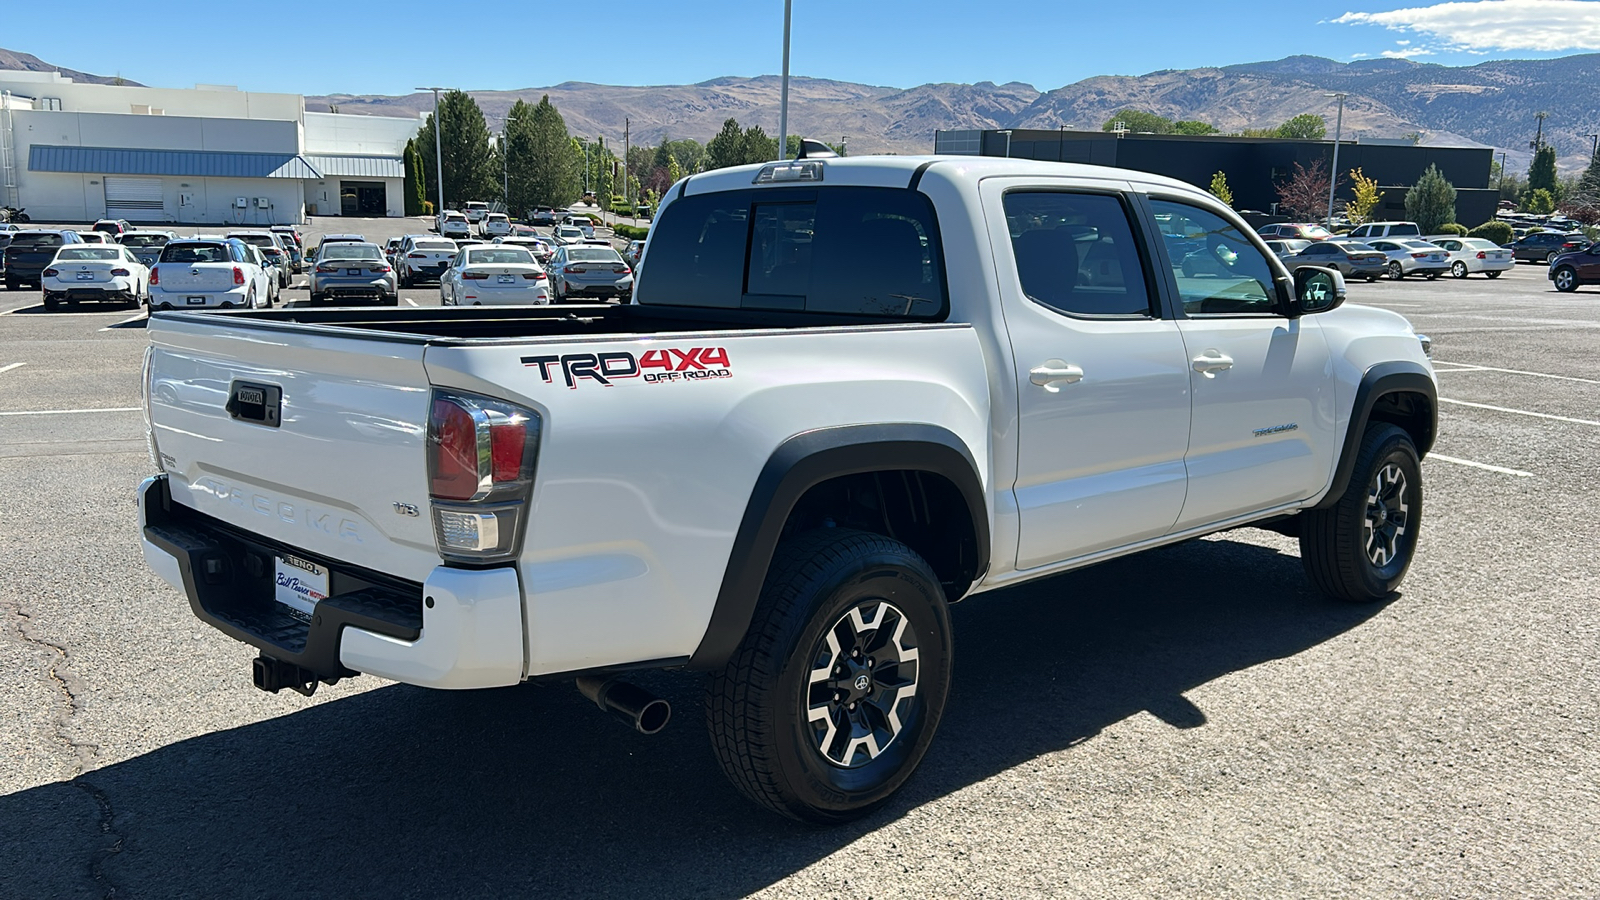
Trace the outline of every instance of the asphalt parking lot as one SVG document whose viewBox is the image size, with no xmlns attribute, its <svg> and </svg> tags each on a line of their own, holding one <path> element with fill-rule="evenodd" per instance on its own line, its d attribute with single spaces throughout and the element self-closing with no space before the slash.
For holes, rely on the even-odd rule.
<svg viewBox="0 0 1600 900">
<path fill-rule="evenodd" d="M 1600 881 L 1600 662 L 1600 353 L 1600 288 L 1557 295 L 1540 266 L 1523 265 L 1501 278 L 1352 284 L 1351 300 L 1401 312 L 1434 339 L 1442 402 L 1441 436 L 1428 462 L 1422 545 L 1401 597 L 1357 609 L 1312 594 L 1290 539 L 1247 528 L 974 599 L 955 608 L 956 676 L 947 718 L 922 769 L 885 811 L 832 831 L 795 826 L 749 806 L 724 780 L 707 745 L 694 677 L 657 675 L 646 682 L 675 705 L 675 723 L 653 739 L 622 729 L 565 686 L 446 694 L 359 677 L 305 698 L 250 687 L 251 650 L 194 620 L 185 601 L 141 564 L 132 489 L 150 471 L 137 404 L 144 322 L 127 310 L 44 313 L 38 292 L 0 292 L 0 548 L 5 587 L 0 587 L 0 897 L 772 896 L 776 897 L 1593 896 Z M 318 220 L 330 230 L 399 235 L 406 221 Z M 438 304 L 435 287 L 402 292 L 402 303 Z"/>
</svg>

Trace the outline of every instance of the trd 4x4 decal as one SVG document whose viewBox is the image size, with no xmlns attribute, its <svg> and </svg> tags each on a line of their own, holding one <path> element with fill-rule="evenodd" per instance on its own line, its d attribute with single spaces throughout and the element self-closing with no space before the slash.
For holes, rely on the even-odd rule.
<svg viewBox="0 0 1600 900">
<path fill-rule="evenodd" d="M 529 367 L 537 367 L 545 383 L 554 383 L 555 370 L 559 370 L 569 389 L 576 389 L 579 379 L 589 379 L 609 388 L 617 381 L 638 378 L 651 384 L 705 380 L 731 377 L 731 366 L 725 347 L 702 348 L 696 347 L 687 349 L 669 348 L 646 351 L 641 358 L 627 352 L 584 353 L 522 357 L 522 363 Z"/>
</svg>

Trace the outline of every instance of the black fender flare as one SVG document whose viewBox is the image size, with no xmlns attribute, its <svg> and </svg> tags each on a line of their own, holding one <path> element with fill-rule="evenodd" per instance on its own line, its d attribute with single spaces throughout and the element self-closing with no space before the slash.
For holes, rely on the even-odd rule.
<svg viewBox="0 0 1600 900">
<path fill-rule="evenodd" d="M 1394 393 L 1416 393 L 1425 396 L 1428 405 L 1426 433 L 1415 436 L 1419 457 L 1425 456 L 1432 446 L 1438 427 L 1438 404 L 1436 383 L 1425 367 L 1418 363 L 1409 361 L 1391 361 L 1373 365 L 1364 375 L 1357 389 L 1347 429 L 1331 486 L 1326 495 L 1313 508 L 1326 509 L 1335 505 L 1344 494 L 1352 476 L 1359 446 L 1374 407 L 1382 396 Z"/>
<path fill-rule="evenodd" d="M 907 423 L 832 427 L 805 432 L 788 438 L 776 448 L 758 476 L 736 535 L 716 603 L 705 633 L 687 667 L 693 670 L 714 670 L 726 664 L 743 639 L 751 620 L 783 528 L 797 502 L 814 486 L 837 477 L 881 470 L 915 470 L 945 476 L 957 487 L 967 505 L 977 539 L 978 575 L 988 570 L 991 537 L 986 499 L 975 461 L 965 444 L 953 432 L 939 426 Z"/>
</svg>

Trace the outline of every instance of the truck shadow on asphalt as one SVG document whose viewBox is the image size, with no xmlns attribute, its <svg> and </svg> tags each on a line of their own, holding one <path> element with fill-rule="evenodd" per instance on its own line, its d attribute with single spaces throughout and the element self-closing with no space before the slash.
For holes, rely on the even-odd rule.
<svg viewBox="0 0 1600 900">
<path fill-rule="evenodd" d="M 795 825 L 757 809 L 739 797 L 718 771 L 704 733 L 697 677 L 659 674 L 640 680 L 675 703 L 675 721 L 661 736 L 643 738 L 605 717 L 564 684 L 451 694 L 395 685 L 312 707 L 285 693 L 283 717 L 186 740 L 82 776 L 0 798 L 0 841 L 21 851 L 5 876 L 21 896 L 61 896 L 87 889 L 119 896 L 269 896 L 330 897 L 548 894 L 554 896 L 738 896 L 778 881 L 917 807 L 1043 755 L 1094 739 L 1104 728 L 1146 710 L 1177 728 L 1202 727 L 1207 719 L 1182 693 L 1219 677 L 1300 652 L 1361 625 L 1383 608 L 1340 605 L 1312 594 L 1296 557 L 1224 538 L 1194 542 L 977 598 L 956 607 L 956 679 L 945 723 L 920 771 L 888 808 L 861 822 L 830 830 Z"/>
</svg>

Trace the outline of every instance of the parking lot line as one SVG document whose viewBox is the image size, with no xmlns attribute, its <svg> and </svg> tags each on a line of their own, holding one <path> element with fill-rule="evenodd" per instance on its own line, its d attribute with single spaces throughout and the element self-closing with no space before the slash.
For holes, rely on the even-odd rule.
<svg viewBox="0 0 1600 900">
<path fill-rule="evenodd" d="M 143 320 L 148 317 L 146 312 L 141 312 L 125 319 L 99 329 L 101 332 L 117 329 L 130 323 Z"/>
<path fill-rule="evenodd" d="M 26 365 L 25 361 L 2 366 L 0 366 L 0 374 L 11 371 Z"/>
<path fill-rule="evenodd" d="M 412 307 L 416 307 L 419 305 L 415 301 L 409 298 L 406 298 L 406 302 Z"/>
<path fill-rule="evenodd" d="M 1495 411 L 1541 418 L 1545 419 L 1600 427 L 1600 421 L 1589 420 L 1515 409 L 1440 397 L 1439 402 Z"/>
<path fill-rule="evenodd" d="M 0 411 L 0 417 L 73 414 L 101 413 L 106 412 L 135 412 L 140 411 L 142 407 L 117 407 L 113 408 L 95 408 L 44 410 Z"/>
<path fill-rule="evenodd" d="M 1600 380 L 1582 378 L 1578 377 L 1486 366 L 1447 361 L 1436 361 L 1436 372 L 1484 371 L 1572 381 L 1581 383 L 1600 384 Z M 1449 369 L 1437 369 L 1440 364 L 1456 367 Z"/>
<path fill-rule="evenodd" d="M 1434 452 L 1427 455 L 1426 460 L 1438 460 L 1498 473 L 1519 477 L 1533 477 L 1533 473 L 1449 456 Z"/>
</svg>

